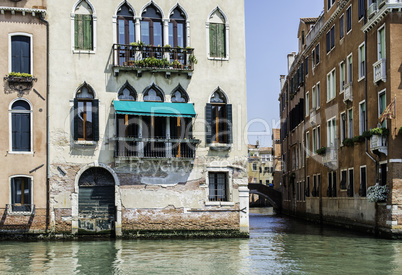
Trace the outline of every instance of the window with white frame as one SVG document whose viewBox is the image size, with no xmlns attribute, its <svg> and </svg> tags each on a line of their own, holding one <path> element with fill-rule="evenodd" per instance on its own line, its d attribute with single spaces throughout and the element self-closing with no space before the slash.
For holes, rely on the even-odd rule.
<svg viewBox="0 0 402 275">
<path fill-rule="evenodd" d="M 33 199 L 32 194 L 32 181 L 31 177 L 23 176 L 14 176 L 16 177 L 11 177 L 10 181 L 11 193 L 11 203 L 10 208 L 11 212 L 32 212 L 32 203 Z"/>
<path fill-rule="evenodd" d="M 350 54 L 347 58 L 347 77 L 346 81 L 348 81 L 345 83 L 352 83 L 353 77 L 353 61 L 352 54 Z"/>
<path fill-rule="evenodd" d="M 365 197 L 366 196 L 367 186 L 367 177 L 366 166 L 361 166 L 360 169 L 360 181 L 359 194 L 361 197 Z"/>
<path fill-rule="evenodd" d="M 340 68 L 340 93 L 343 93 L 344 91 L 344 85 L 346 84 L 345 79 L 346 81 L 345 76 L 345 63 L 346 62 L 342 61 L 339 66 Z"/>
<path fill-rule="evenodd" d="M 310 133 L 308 132 L 306 132 L 306 138 L 305 142 L 306 154 L 307 157 L 310 156 L 310 145 L 309 147 L 310 139 Z"/>
<path fill-rule="evenodd" d="M 346 190 L 347 188 L 347 169 L 343 169 L 342 171 L 341 169 L 341 174 L 340 189 L 342 190 Z"/>
<path fill-rule="evenodd" d="M 306 117 L 309 116 L 310 111 L 309 106 L 309 92 L 307 92 L 306 95 L 305 105 L 306 111 Z"/>
<path fill-rule="evenodd" d="M 359 47 L 359 80 L 364 78 L 365 76 L 365 43 L 362 43 Z"/>
<path fill-rule="evenodd" d="M 312 88 L 312 109 L 315 110 L 316 108 L 316 102 L 317 104 L 316 99 L 316 90 L 314 85 Z"/>
<path fill-rule="evenodd" d="M 377 32 L 377 46 L 378 60 L 386 58 L 386 51 L 385 34 L 385 26 L 383 26 L 379 28 Z"/>
<path fill-rule="evenodd" d="M 348 195 L 349 197 L 353 197 L 354 195 L 354 172 L 353 168 L 349 168 L 348 171 Z"/>
<path fill-rule="evenodd" d="M 353 138 L 353 110 L 352 108 L 348 110 L 348 136 L 349 138 Z"/>
<path fill-rule="evenodd" d="M 335 117 L 327 121 L 327 147 L 335 147 L 336 131 L 336 119 Z"/>
<path fill-rule="evenodd" d="M 227 173 L 225 172 L 209 172 L 209 201 L 228 201 L 228 184 Z"/>
<path fill-rule="evenodd" d="M 9 68 L 9 72 L 17 72 L 22 73 L 33 74 L 32 69 L 33 68 L 32 63 L 32 35 L 27 34 L 23 33 L 14 33 L 9 35 L 10 37 L 10 44 Z"/>
<path fill-rule="evenodd" d="M 366 107 L 365 101 L 361 101 L 359 105 L 359 135 L 362 135 L 363 132 L 366 131 L 365 119 Z"/>
<path fill-rule="evenodd" d="M 314 155 L 315 154 L 318 148 L 317 147 L 317 130 L 315 127 L 312 132 L 313 143 L 313 147 L 312 151 Z"/>
<path fill-rule="evenodd" d="M 10 114 L 10 151 L 19 153 L 24 152 L 32 152 L 32 109 L 30 105 L 27 101 L 20 99 L 22 100 L 17 100 L 11 105 Z"/>
<path fill-rule="evenodd" d="M 315 50 L 315 61 L 316 65 L 319 64 L 320 60 L 320 44 L 317 44 Z"/>
<path fill-rule="evenodd" d="M 334 98 L 335 98 L 336 85 L 335 82 L 336 78 L 335 73 L 335 69 L 334 69 L 329 73 L 327 75 L 327 102 L 328 102 Z"/>
<path fill-rule="evenodd" d="M 73 32 L 74 36 L 74 41 L 73 50 L 76 51 L 94 51 L 94 25 L 96 21 L 93 16 L 94 12 L 92 7 L 86 0 L 82 0 L 75 8 L 74 14 L 72 19 L 74 24 Z"/>
<path fill-rule="evenodd" d="M 343 13 L 339 20 L 339 28 L 340 38 L 341 40 L 344 36 L 344 16 Z"/>
<path fill-rule="evenodd" d="M 320 82 L 318 82 L 315 87 L 316 89 L 316 107 L 317 109 L 320 108 Z"/>
<path fill-rule="evenodd" d="M 333 27 L 327 32 L 326 37 L 327 48 L 326 49 L 328 54 L 335 46 L 335 26 L 331 26 Z"/>
<path fill-rule="evenodd" d="M 341 129 L 340 134 L 340 143 L 341 145 L 344 140 L 345 140 L 346 136 L 346 114 L 345 112 L 341 113 L 340 118 L 340 131 Z"/>
<path fill-rule="evenodd" d="M 383 90 L 378 93 L 378 116 L 380 117 L 384 111 L 387 105 L 386 104 L 386 90 Z M 384 127 L 386 127 L 387 120 L 384 120 L 381 126 Z"/>
<path fill-rule="evenodd" d="M 316 132 L 317 136 L 316 139 L 317 145 L 317 149 L 321 148 L 321 135 L 320 126 L 317 126 L 317 130 Z"/>
<path fill-rule="evenodd" d="M 253 163 L 252 165 L 252 169 L 253 171 L 257 171 L 257 163 Z"/>
<path fill-rule="evenodd" d="M 228 39 L 229 32 L 228 23 L 224 14 L 218 7 L 211 13 L 209 21 L 207 24 L 208 31 L 207 34 L 207 38 L 209 46 L 208 53 L 208 57 L 212 59 L 227 59 L 229 54 L 228 53 Z"/>
<path fill-rule="evenodd" d="M 349 33 L 351 31 L 352 27 L 352 6 L 349 6 L 346 11 L 346 23 L 347 33 Z"/>
</svg>

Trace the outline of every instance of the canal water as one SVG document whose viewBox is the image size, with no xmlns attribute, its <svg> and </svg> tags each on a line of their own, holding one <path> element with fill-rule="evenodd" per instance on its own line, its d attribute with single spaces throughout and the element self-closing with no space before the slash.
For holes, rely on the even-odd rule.
<svg viewBox="0 0 402 275">
<path fill-rule="evenodd" d="M 402 242 L 379 239 L 329 227 L 322 228 L 318 226 L 269 214 L 269 212 L 252 209 L 250 215 L 250 239 L 165 240 L 144 240 L 37 242 L 0 242 L 0 274 L 33 274 L 37 273 L 56 274 L 328 274 L 402 274 Z"/>
</svg>

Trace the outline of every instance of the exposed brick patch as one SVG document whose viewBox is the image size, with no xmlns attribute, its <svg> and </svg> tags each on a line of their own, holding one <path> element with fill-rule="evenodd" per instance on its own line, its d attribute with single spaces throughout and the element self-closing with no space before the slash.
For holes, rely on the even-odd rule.
<svg viewBox="0 0 402 275">
<path fill-rule="evenodd" d="M 63 208 L 58 208 L 56 209 L 55 210 L 55 228 L 56 232 L 71 232 L 72 228 L 71 218 L 72 214 L 72 210 L 71 209 Z"/>
<path fill-rule="evenodd" d="M 0 231 L 12 233 L 15 231 L 22 232 L 44 232 L 46 229 L 46 209 L 36 209 L 35 214 L 29 215 L 8 215 L 5 210 L 6 209 L 1 209 L 0 212 L 1 217 L 0 224 Z"/>
</svg>

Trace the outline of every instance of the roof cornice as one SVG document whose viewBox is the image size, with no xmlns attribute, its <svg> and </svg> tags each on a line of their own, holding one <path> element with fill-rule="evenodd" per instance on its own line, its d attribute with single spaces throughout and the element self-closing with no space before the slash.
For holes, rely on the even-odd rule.
<svg viewBox="0 0 402 275">
<path fill-rule="evenodd" d="M 13 15 L 17 13 L 21 13 L 24 17 L 27 13 L 31 13 L 33 17 L 34 16 L 37 14 L 42 14 L 44 17 L 46 14 L 46 10 L 44 9 L 25 8 L 17 7 L 8 7 L 0 6 L 0 13 L 3 14 L 6 12 L 11 12 L 12 16 Z"/>
</svg>

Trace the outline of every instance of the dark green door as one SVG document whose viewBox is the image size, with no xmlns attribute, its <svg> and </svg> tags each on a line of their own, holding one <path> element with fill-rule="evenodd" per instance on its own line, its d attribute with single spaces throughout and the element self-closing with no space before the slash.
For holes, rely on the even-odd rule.
<svg viewBox="0 0 402 275">
<path fill-rule="evenodd" d="M 115 214 L 115 190 L 114 179 L 106 169 L 100 168 L 90 168 L 81 175 L 79 183 L 79 193 L 78 197 L 79 207 L 78 206 L 79 213 L 79 217 L 78 221 L 79 225 L 79 233 L 84 234 L 92 234 L 109 233 L 114 230 Z"/>
</svg>

